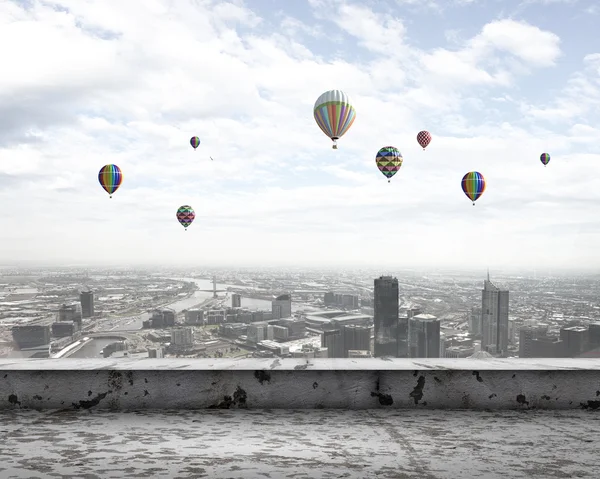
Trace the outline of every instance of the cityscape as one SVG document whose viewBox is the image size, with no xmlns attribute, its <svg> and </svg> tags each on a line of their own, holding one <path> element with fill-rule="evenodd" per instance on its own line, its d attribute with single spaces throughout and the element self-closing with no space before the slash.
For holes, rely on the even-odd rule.
<svg viewBox="0 0 600 479">
<path fill-rule="evenodd" d="M 131 269 L 34 268 L 3 270 L 0 276 L 0 358 L 219 358 L 240 359 L 252 357 L 335 358 L 523 358 L 600 357 L 600 277 L 587 275 L 538 276 L 536 272 L 525 274 L 403 271 L 383 274 L 366 270 L 351 271 L 218 269 L 206 270 Z"/>
</svg>

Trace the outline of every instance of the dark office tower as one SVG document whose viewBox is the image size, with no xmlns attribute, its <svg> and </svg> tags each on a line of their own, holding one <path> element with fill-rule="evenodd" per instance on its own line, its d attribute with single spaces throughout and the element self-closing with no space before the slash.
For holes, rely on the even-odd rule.
<svg viewBox="0 0 600 479">
<path fill-rule="evenodd" d="M 321 336 L 321 346 L 328 349 L 328 358 L 345 358 L 344 345 L 344 337 L 341 329 L 339 327 L 335 329 L 329 329 L 324 331 Z"/>
<path fill-rule="evenodd" d="M 420 314 L 410 319 L 410 353 L 412 358 L 440 358 L 440 321 L 434 316 L 427 314 Z"/>
<path fill-rule="evenodd" d="M 534 346 L 533 341 L 539 338 L 546 337 L 547 332 L 547 328 L 524 326 L 519 331 L 519 358 L 534 358 Z"/>
<path fill-rule="evenodd" d="M 482 291 L 482 332 L 481 349 L 495 355 L 503 355 L 507 354 L 508 340 L 509 290 L 502 288 L 495 285 L 490 281 L 488 272 L 488 276 L 484 283 L 484 287 Z"/>
<path fill-rule="evenodd" d="M 397 358 L 410 358 L 409 332 L 409 320 L 407 315 L 401 315 L 398 320 L 398 328 L 397 332 L 398 344 L 398 351 Z"/>
<path fill-rule="evenodd" d="M 94 316 L 94 293 L 91 291 L 83 291 L 80 295 L 82 318 L 90 318 Z"/>
<path fill-rule="evenodd" d="M 589 324 L 589 331 L 588 335 L 589 339 L 589 348 L 592 349 L 600 347 L 600 322 L 598 322 Z"/>
<path fill-rule="evenodd" d="M 348 350 L 355 350 L 370 351 L 371 328 L 367 326 L 353 325 L 346 325 L 341 328 L 344 344 L 344 357 L 348 358 Z"/>
<path fill-rule="evenodd" d="M 374 280 L 374 333 L 375 337 L 374 352 L 374 357 L 381 357 L 385 356 L 398 357 L 398 327 L 399 311 L 398 280 L 389 276 L 382 276 Z"/>
<path fill-rule="evenodd" d="M 560 331 L 560 338 L 563 342 L 565 357 L 577 357 L 588 350 L 589 338 L 589 330 L 581 326 L 573 326 L 575 327 L 562 328 Z"/>
</svg>

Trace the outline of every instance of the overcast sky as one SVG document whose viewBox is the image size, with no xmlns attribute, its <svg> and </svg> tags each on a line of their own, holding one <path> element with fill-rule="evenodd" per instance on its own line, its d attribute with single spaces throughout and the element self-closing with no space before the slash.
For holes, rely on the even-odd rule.
<svg viewBox="0 0 600 479">
<path fill-rule="evenodd" d="M 599 12 L 595 0 L 486 1 L 480 0 L 308 1 L 100 0 L 26 1 L 0 1 L 0 262 L 24 259 L 46 262 L 175 263 L 193 265 L 363 264 L 396 267 L 540 268 L 600 266 L 600 59 Z M 313 120 L 313 105 L 320 93 L 339 88 L 348 94 L 357 111 L 356 121 L 335 150 Z M 389 185 L 375 165 L 376 151 L 388 144 L 399 148 L 405 163 Z M 487 179 L 487 189 L 474 208 L 459 185 L 464 174 L 475 169 Z M 98 170 L 107 163 L 120 165 L 125 179 L 111 200 L 98 183 Z M 198 216 L 186 233 L 175 218 L 176 209 L 191 204 Z M 424 153 L 416 142 L 419 130 L 430 130 L 434 139 Z M 195 152 L 188 142 L 196 134 L 203 142 Z M 545 169 L 538 158 L 543 151 L 552 155 Z"/>
</svg>

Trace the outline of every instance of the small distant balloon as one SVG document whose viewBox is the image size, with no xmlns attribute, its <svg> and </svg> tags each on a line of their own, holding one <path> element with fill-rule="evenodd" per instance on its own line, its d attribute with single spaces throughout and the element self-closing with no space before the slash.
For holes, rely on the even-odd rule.
<svg viewBox="0 0 600 479">
<path fill-rule="evenodd" d="M 333 141 L 332 149 L 337 149 L 337 140 L 343 136 L 349 129 L 352 125 L 356 117 L 356 112 L 347 95 L 343 92 L 339 90 L 332 90 L 326 92 L 319 96 L 315 103 L 313 112 L 315 120 L 320 129 Z"/>
<path fill-rule="evenodd" d="M 473 203 L 475 206 L 475 201 L 481 197 L 485 190 L 486 186 L 486 182 L 484 176 L 480 173 L 476 171 L 472 171 L 467 173 L 463 178 L 461 184 L 464 193 Z"/>
<path fill-rule="evenodd" d="M 112 198 L 112 194 L 117 191 L 121 184 L 122 184 L 123 176 L 121 169 L 117 165 L 113 164 L 109 164 L 102 167 L 99 172 L 98 178 L 101 185 L 104 190 L 109 194 L 109 198 Z"/>
<path fill-rule="evenodd" d="M 190 143 L 194 150 L 200 145 L 200 141 L 199 137 L 195 136 L 190 139 Z"/>
<path fill-rule="evenodd" d="M 420 131 L 417 136 L 417 140 L 421 147 L 425 150 L 427 146 L 428 146 L 432 139 L 432 138 L 431 134 L 427 131 Z"/>
<path fill-rule="evenodd" d="M 542 153 L 540 157 L 540 160 L 545 167 L 549 162 L 550 160 L 550 155 L 547 153 Z"/>
<path fill-rule="evenodd" d="M 185 229 L 187 232 L 187 228 L 191 225 L 195 218 L 195 213 L 192 207 L 188 205 L 184 205 L 179 207 L 176 214 L 177 219 L 180 223 Z"/>
<path fill-rule="evenodd" d="M 377 152 L 376 161 L 377 166 L 381 173 L 388 179 L 388 183 L 390 182 L 392 177 L 397 173 L 402 165 L 403 159 L 399 150 L 392 146 L 387 146 L 382 148 Z"/>
</svg>

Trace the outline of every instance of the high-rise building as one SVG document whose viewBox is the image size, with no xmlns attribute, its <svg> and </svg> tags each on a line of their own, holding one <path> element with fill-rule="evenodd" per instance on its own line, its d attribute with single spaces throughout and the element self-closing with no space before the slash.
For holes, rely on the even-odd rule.
<svg viewBox="0 0 600 479">
<path fill-rule="evenodd" d="M 519 358 L 530 358 L 534 357 L 533 345 L 533 341 L 537 339 L 542 337 L 546 337 L 547 329 L 543 327 L 535 326 L 522 326 L 519 331 Z"/>
<path fill-rule="evenodd" d="M 589 344 L 589 348 L 592 349 L 600 347 L 600 322 L 597 322 L 589 324 L 589 331 L 588 336 Z"/>
<path fill-rule="evenodd" d="M 409 325 L 410 347 L 410 356 L 413 358 L 440 358 L 440 321 L 434 316 L 427 314 L 420 314 L 411 318 Z"/>
<path fill-rule="evenodd" d="M 580 326 L 573 326 L 575 327 L 562 328 L 560 331 L 560 338 L 563 342 L 565 355 L 567 357 L 576 357 L 587 351 L 588 347 L 589 331 L 587 328 Z"/>
<path fill-rule="evenodd" d="M 344 357 L 348 357 L 348 350 L 365 350 L 370 351 L 371 328 L 367 326 L 363 326 L 350 324 L 342 327 L 342 332 L 344 344 Z"/>
<path fill-rule="evenodd" d="M 489 271 L 487 278 L 484 282 L 484 287 L 482 291 L 482 334 L 481 347 L 483 351 L 498 355 L 506 355 L 508 346 L 508 326 L 509 304 L 509 292 L 506 288 L 501 288 L 495 285 L 489 280 Z"/>
<path fill-rule="evenodd" d="M 193 346 L 194 342 L 194 336 L 192 328 L 176 328 L 171 330 L 171 342 L 173 346 L 178 347 L 189 347 Z"/>
<path fill-rule="evenodd" d="M 94 316 L 94 293 L 89 290 L 87 291 L 81 291 L 80 296 L 81 308 L 82 318 L 90 318 Z"/>
<path fill-rule="evenodd" d="M 398 357 L 399 348 L 398 343 L 399 302 L 398 289 L 398 280 L 389 276 L 382 276 L 374 280 L 374 333 L 375 337 L 374 350 L 374 357 L 380 357 L 387 356 L 394 357 Z"/>
<path fill-rule="evenodd" d="M 272 301 L 272 311 L 273 319 L 277 319 L 288 318 L 292 316 L 291 304 L 292 302 L 290 294 L 281 295 Z"/>
<path fill-rule="evenodd" d="M 481 335 L 482 331 L 482 311 L 480 307 L 473 307 L 470 312 L 469 325 L 469 332 L 473 337 L 477 337 Z"/>
<path fill-rule="evenodd" d="M 232 296 L 232 308 L 240 308 L 241 306 L 241 295 L 239 294 L 233 293 Z"/>
<path fill-rule="evenodd" d="M 14 326 L 12 329 L 13 340 L 19 349 L 31 348 L 50 344 L 50 325 L 23 325 L 21 326 Z"/>
</svg>

